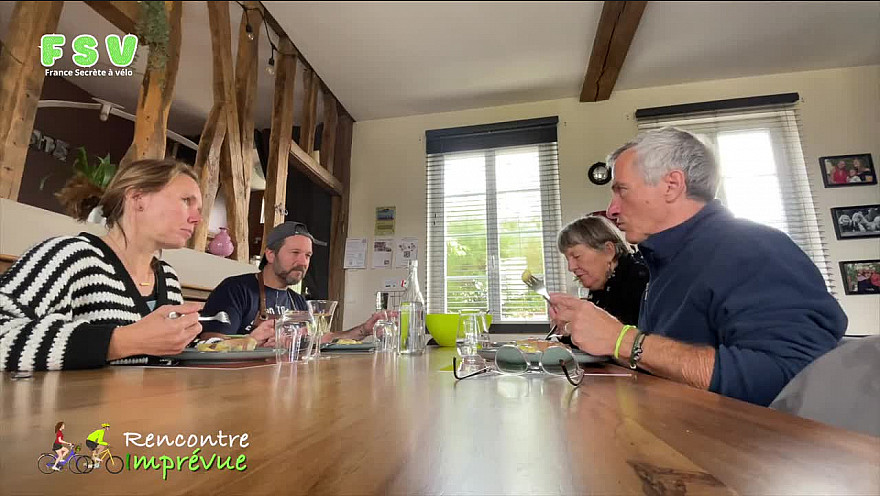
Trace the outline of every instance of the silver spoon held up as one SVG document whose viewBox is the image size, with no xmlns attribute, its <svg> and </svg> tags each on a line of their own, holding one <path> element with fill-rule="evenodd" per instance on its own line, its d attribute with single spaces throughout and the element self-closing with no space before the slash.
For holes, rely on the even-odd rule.
<svg viewBox="0 0 880 496">
<path fill-rule="evenodd" d="M 217 321 L 226 324 L 230 323 L 229 317 L 227 313 L 222 310 L 213 316 L 199 316 L 198 321 L 202 322 L 207 321 Z M 176 319 L 182 316 L 182 314 L 175 312 L 171 312 L 168 316 L 169 319 Z"/>
</svg>

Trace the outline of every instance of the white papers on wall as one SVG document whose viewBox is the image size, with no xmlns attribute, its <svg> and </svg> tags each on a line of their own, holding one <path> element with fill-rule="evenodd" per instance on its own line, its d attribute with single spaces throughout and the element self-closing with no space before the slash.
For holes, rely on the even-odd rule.
<svg viewBox="0 0 880 496">
<path fill-rule="evenodd" d="M 395 268 L 406 268 L 410 260 L 418 260 L 418 238 L 412 237 L 405 237 L 397 240 L 395 246 L 394 264 Z"/>
<path fill-rule="evenodd" d="M 361 269 L 366 268 L 366 258 L 367 238 L 348 238 L 346 241 L 344 259 L 344 269 Z"/>
<path fill-rule="evenodd" d="M 379 237 L 373 239 L 373 245 L 372 268 L 376 269 L 391 268 L 394 245 L 394 238 L 387 237 L 377 238 Z"/>
</svg>

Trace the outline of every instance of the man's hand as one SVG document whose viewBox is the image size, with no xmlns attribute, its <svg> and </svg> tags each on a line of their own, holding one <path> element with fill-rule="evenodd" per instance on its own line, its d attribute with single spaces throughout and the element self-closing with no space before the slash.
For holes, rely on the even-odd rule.
<svg viewBox="0 0 880 496">
<path fill-rule="evenodd" d="M 360 339 L 363 339 L 372 334 L 375 325 L 377 321 L 385 319 L 392 319 L 398 315 L 398 312 L 392 311 L 378 311 L 374 313 L 362 324 L 357 328 L 352 329 L 352 331 L 359 330 Z"/>
<path fill-rule="evenodd" d="M 550 318 L 559 325 L 562 334 L 571 334 L 572 341 L 578 348 L 588 353 L 599 356 L 612 355 L 619 334 L 623 326 L 621 322 L 602 309 L 597 307 L 589 301 L 581 300 L 574 296 L 561 293 L 550 293 Z"/>
<path fill-rule="evenodd" d="M 385 313 L 384 311 L 379 311 L 374 313 L 363 323 L 357 328 L 359 331 L 360 339 L 362 339 L 371 334 L 372 334 L 372 330 L 376 322 L 384 317 Z"/>
<path fill-rule="evenodd" d="M 202 303 L 187 303 L 182 305 L 166 305 L 158 308 L 139 321 L 132 324 L 116 328 L 112 335 L 108 350 L 107 361 L 134 355 L 143 354 L 161 356 L 179 354 L 203 330 L 198 320 L 198 312 L 202 307 Z M 173 320 L 168 317 L 172 311 L 183 315 Z"/>
<path fill-rule="evenodd" d="M 250 336 L 257 340 L 257 347 L 270 347 L 275 345 L 275 319 L 271 318 L 261 322 L 250 332 Z"/>
</svg>

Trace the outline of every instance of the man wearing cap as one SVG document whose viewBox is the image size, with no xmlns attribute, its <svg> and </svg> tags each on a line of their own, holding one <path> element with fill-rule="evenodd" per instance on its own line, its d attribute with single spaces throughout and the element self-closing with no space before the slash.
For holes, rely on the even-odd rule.
<svg viewBox="0 0 880 496">
<path fill-rule="evenodd" d="M 213 315 L 224 310 L 229 316 L 230 324 L 213 321 L 203 322 L 202 339 L 231 334 L 249 334 L 257 340 L 259 346 L 274 345 L 274 316 L 278 314 L 279 309 L 307 311 L 308 307 L 304 297 L 288 287 L 302 281 L 309 266 L 313 244 L 324 246 L 328 244 L 314 238 L 303 223 L 288 221 L 275 227 L 269 234 L 266 241 L 266 248 L 260 266 L 260 272 L 229 277 L 222 281 L 211 293 L 204 306 L 203 315 Z M 376 313 L 365 322 L 348 331 L 328 334 L 323 337 L 324 342 L 339 338 L 360 340 L 371 334 L 373 326 L 381 314 Z"/>
</svg>

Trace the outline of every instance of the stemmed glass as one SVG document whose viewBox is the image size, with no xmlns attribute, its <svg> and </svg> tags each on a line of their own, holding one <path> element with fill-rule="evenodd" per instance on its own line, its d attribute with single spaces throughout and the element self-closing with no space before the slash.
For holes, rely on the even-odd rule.
<svg viewBox="0 0 880 496">
<path fill-rule="evenodd" d="M 321 355 L 321 340 L 322 336 L 330 332 L 332 321 L 338 302 L 327 300 L 309 300 L 307 303 L 311 314 L 315 324 L 315 343 L 316 349 L 311 359 L 328 359 L 331 357 L 325 357 Z"/>
</svg>

